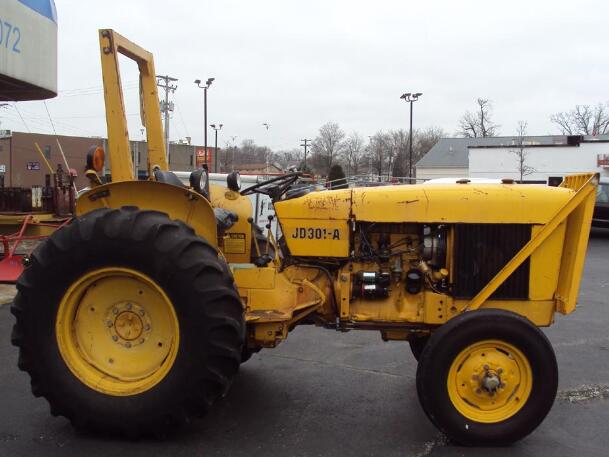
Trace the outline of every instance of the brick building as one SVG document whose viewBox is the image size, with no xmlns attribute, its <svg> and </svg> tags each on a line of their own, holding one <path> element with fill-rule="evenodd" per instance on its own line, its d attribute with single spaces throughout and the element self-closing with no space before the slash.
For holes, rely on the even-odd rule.
<svg viewBox="0 0 609 457">
<path fill-rule="evenodd" d="M 0 183 L 7 187 L 30 187 L 34 185 L 45 185 L 45 175 L 49 174 L 49 170 L 34 146 L 37 142 L 50 164 L 55 170 L 60 163 L 65 168 L 57 142 L 59 140 L 70 168 L 74 169 L 78 176 L 76 182 L 79 189 L 88 185 L 84 172 L 87 151 L 92 146 L 102 146 L 107 152 L 107 142 L 104 138 L 68 136 L 18 132 L 2 131 L 0 135 Z M 202 162 L 196 156 L 204 151 L 204 147 L 178 143 L 172 143 L 170 149 L 170 170 L 186 171 L 195 170 L 195 164 Z M 145 176 L 147 172 L 147 143 L 143 141 L 130 141 L 132 155 L 140 177 Z M 208 147 L 208 162 L 212 156 L 213 148 Z M 108 153 L 106 155 L 106 167 L 110 166 Z"/>
</svg>

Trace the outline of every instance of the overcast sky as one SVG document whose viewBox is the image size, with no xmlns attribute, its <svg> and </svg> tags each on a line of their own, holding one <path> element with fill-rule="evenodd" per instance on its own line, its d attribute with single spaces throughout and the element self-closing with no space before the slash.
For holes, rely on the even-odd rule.
<svg viewBox="0 0 609 457">
<path fill-rule="evenodd" d="M 594 104 L 608 101 L 609 62 L 607 58 L 609 3 L 585 1 L 385 1 L 323 0 L 289 1 L 103 0 L 55 0 L 59 19 L 59 96 L 47 103 L 59 134 L 106 136 L 97 28 L 112 28 L 154 53 L 157 73 L 178 77 L 178 88 L 173 97 L 176 107 L 171 123 L 171 140 L 192 136 L 194 143 L 203 143 L 203 91 L 193 84 L 194 79 L 216 78 L 208 93 L 208 121 L 224 123 L 219 142 L 221 146 L 234 135 L 238 143 L 247 137 L 278 150 L 299 147 L 301 137 L 314 138 L 320 125 L 331 120 L 339 123 L 346 132 L 357 131 L 366 137 L 380 130 L 408 128 L 408 106 L 398 97 L 404 92 L 424 92 L 414 108 L 414 127 L 440 126 L 453 135 L 462 112 L 473 108 L 477 96 L 493 100 L 494 116 L 502 135 L 514 135 L 517 120 L 528 120 L 530 134 L 558 133 L 548 116 L 579 104 Z M 122 66 L 131 139 L 140 138 L 135 66 L 125 60 Z M 42 102 L 19 103 L 31 131 L 52 132 Z M 24 131 L 24 127 L 11 108 L 0 110 L 1 127 Z M 271 124 L 267 133 L 261 123 Z M 209 144 L 214 144 L 210 129 Z"/>
</svg>

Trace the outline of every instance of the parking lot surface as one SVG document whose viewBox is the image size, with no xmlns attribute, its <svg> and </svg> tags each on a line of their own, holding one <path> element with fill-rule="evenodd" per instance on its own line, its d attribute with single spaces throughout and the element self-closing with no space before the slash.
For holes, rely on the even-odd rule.
<svg viewBox="0 0 609 457">
<path fill-rule="evenodd" d="M 0 305 L 0 456 L 105 456 L 128 455 L 132 457 L 173 456 L 414 456 L 607 456 L 609 450 L 609 231 L 592 230 L 578 308 L 572 316 L 559 316 L 554 326 L 545 330 L 556 350 L 560 372 L 559 396 L 551 412 L 539 428 L 524 440 L 508 448 L 463 448 L 449 443 L 426 418 L 418 403 L 415 386 L 416 364 L 406 343 L 383 343 L 378 332 L 339 333 L 307 326 L 297 328 L 286 342 L 276 349 L 260 352 L 244 365 L 228 396 L 215 407 L 207 417 L 193 421 L 189 426 L 163 440 L 128 441 L 110 437 L 76 434 L 66 419 L 50 417 L 47 401 L 31 396 L 28 376 L 17 369 L 17 350 L 9 343 L 13 319 L 8 305 Z"/>
</svg>

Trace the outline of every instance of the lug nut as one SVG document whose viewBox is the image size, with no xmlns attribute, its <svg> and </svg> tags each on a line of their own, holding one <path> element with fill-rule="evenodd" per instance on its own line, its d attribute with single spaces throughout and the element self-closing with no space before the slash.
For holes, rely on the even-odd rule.
<svg viewBox="0 0 609 457">
<path fill-rule="evenodd" d="M 125 347 L 127 348 L 131 348 L 131 344 L 130 342 L 126 342 Z"/>
<path fill-rule="evenodd" d="M 145 315 L 145 311 L 144 310 L 140 310 L 140 315 L 143 316 Z"/>
<path fill-rule="evenodd" d="M 113 325 L 114 324 L 110 321 L 107 321 L 107 325 L 108 327 L 112 327 Z"/>
<path fill-rule="evenodd" d="M 149 331 L 151 327 L 150 324 L 146 324 L 145 326 L 145 330 L 148 331 Z"/>
<path fill-rule="evenodd" d="M 114 342 L 118 341 L 118 336 L 114 335 L 112 337 L 113 341 L 116 341 Z"/>
<path fill-rule="evenodd" d="M 113 312 L 115 315 L 118 314 L 119 311 L 116 307 L 115 309 L 114 307 Z"/>
<path fill-rule="evenodd" d="M 132 305 L 131 303 L 127 303 L 126 308 L 126 309 L 130 310 L 132 309 Z"/>
</svg>

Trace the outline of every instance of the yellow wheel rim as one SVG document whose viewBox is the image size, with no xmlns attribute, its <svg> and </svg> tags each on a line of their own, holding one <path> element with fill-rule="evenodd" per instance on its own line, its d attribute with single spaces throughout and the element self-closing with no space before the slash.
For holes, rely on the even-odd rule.
<svg viewBox="0 0 609 457">
<path fill-rule="evenodd" d="M 87 386 L 101 393 L 117 396 L 135 395 L 153 387 L 165 377 L 174 363 L 179 348 L 179 324 L 173 305 L 160 286 L 147 276 L 132 269 L 117 267 L 99 269 L 84 275 L 71 285 L 60 302 L 56 322 L 56 333 L 59 350 L 66 364 L 74 375 Z"/>
<path fill-rule="evenodd" d="M 502 341 L 492 340 L 486 340 L 478 342 L 467 347 L 455 358 L 449 370 L 447 382 L 447 386 L 450 400 L 459 413 L 470 420 L 482 423 L 496 423 L 504 421 L 516 414 L 526 404 L 532 389 L 532 372 L 529 362 L 522 352 L 512 345 Z"/>
</svg>

